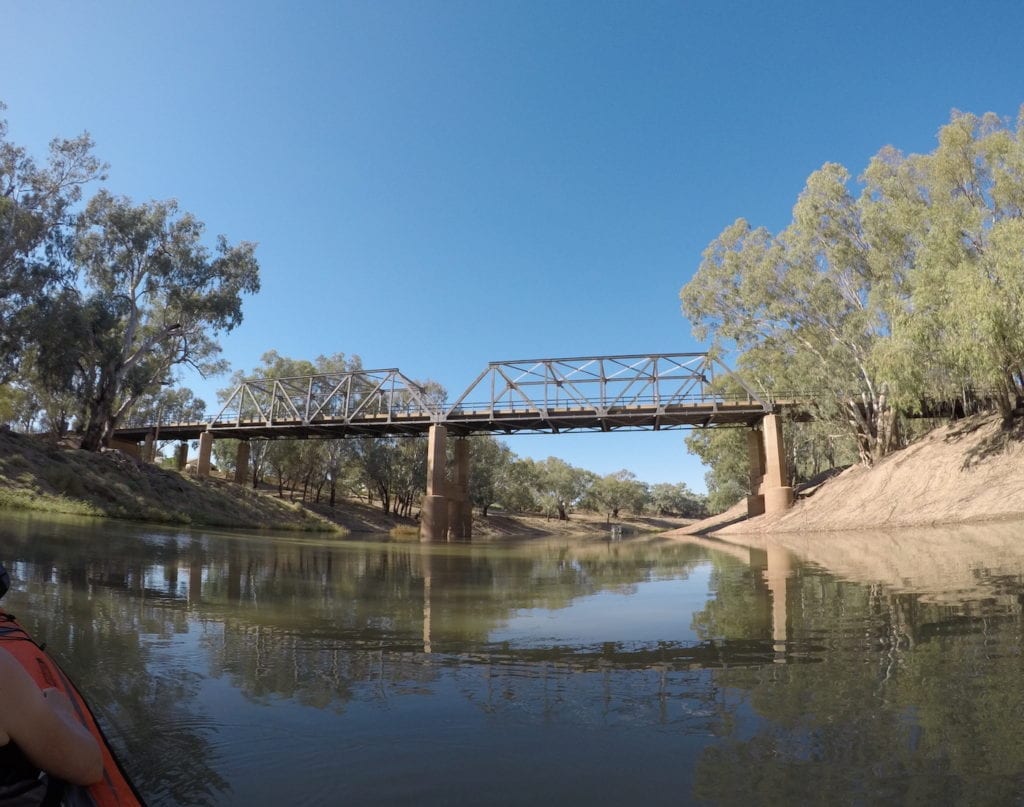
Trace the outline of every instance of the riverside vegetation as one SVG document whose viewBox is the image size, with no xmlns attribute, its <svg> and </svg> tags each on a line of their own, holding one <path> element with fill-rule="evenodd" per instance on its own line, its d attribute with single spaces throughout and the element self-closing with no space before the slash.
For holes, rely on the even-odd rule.
<svg viewBox="0 0 1024 807">
<path fill-rule="evenodd" d="M 881 150 L 855 182 L 846 167 L 829 163 L 811 175 L 794 208 L 792 223 L 776 234 L 738 220 L 709 245 L 697 272 L 681 293 L 684 313 L 714 353 L 733 355 L 741 376 L 766 394 L 804 397 L 810 417 L 786 424 L 790 464 L 796 483 L 845 464 L 877 465 L 935 424 L 917 420 L 921 415 L 955 417 L 991 411 L 1011 432 L 1024 396 L 1024 122 L 954 112 L 932 153 L 905 155 L 890 146 Z M 44 433 L 94 453 L 105 447 L 115 427 L 130 418 L 148 422 L 201 419 L 208 406 L 176 381 L 176 370 L 187 365 L 212 373 L 227 371 L 217 338 L 242 324 L 242 298 L 260 290 L 254 243 L 205 245 L 202 224 L 172 201 L 137 204 L 102 187 L 83 203 L 84 190 L 104 180 L 106 168 L 88 135 L 54 140 L 43 163 L 8 138 L 6 121 L 0 121 L 0 422 L 20 432 Z M 626 513 L 696 516 L 724 510 L 750 493 L 745 438 L 740 430 L 695 430 L 686 443 L 709 466 L 707 499 L 679 485 L 647 485 L 627 470 L 601 477 L 552 457 L 542 462 L 520 459 L 494 438 L 474 438 L 471 499 L 484 517 L 492 506 L 566 519 L 572 511 L 589 510 L 617 519 Z M 425 485 L 425 449 L 420 439 L 383 438 L 345 441 L 253 442 L 250 470 L 253 489 L 276 485 L 280 507 L 285 495 L 317 508 L 359 498 L 395 518 L 412 518 Z M 237 525 L 266 522 L 266 513 L 246 515 L 214 503 L 208 515 L 188 514 L 200 484 L 187 480 L 179 504 L 142 498 L 103 503 L 112 493 L 92 492 L 74 506 L 101 513 L 168 520 L 239 518 Z M 32 478 L 68 477 L 64 485 L 26 483 L 16 457 L 5 458 L 6 502 L 26 504 L 50 488 L 64 498 L 85 482 L 66 455 L 55 455 L 54 468 Z M 360 369 L 359 356 L 339 353 L 310 360 L 283 357 L 271 349 L 247 376 L 275 377 Z M 231 441 L 217 441 L 217 465 L 230 474 L 234 453 Z M 446 396 L 439 383 L 420 380 L 429 395 Z"/>
<path fill-rule="evenodd" d="M 215 476 L 204 480 L 138 460 L 119 451 L 90 452 L 58 444 L 43 436 L 0 431 L 0 509 L 32 510 L 75 515 L 193 526 L 334 532 L 389 533 L 398 538 L 418 535 L 417 521 L 349 498 L 335 503 L 303 501 L 299 491 L 287 490 L 287 499 L 280 497 L 276 483 L 257 490 Z M 592 509 L 574 513 L 571 519 L 558 519 L 554 514 L 493 512 L 476 520 L 473 531 L 480 536 L 512 535 L 522 537 L 558 534 L 607 534 L 610 515 L 600 511 L 599 501 L 591 497 Z M 628 532 L 662 531 L 690 523 L 692 519 L 678 516 L 623 512 L 615 521 Z"/>
</svg>

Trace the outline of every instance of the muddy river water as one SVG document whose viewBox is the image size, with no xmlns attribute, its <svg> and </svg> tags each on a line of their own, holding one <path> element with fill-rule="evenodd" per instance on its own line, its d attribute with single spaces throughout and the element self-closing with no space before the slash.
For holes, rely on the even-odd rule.
<svg viewBox="0 0 1024 807">
<path fill-rule="evenodd" d="M 56 657 L 91 702 L 138 787 L 152 804 L 474 804 L 1007 804 L 1024 802 L 1024 525 L 1005 524 L 915 533 L 801 537 L 747 545 L 648 538 L 531 540 L 432 545 L 369 538 L 333 540 L 307 536 L 170 530 L 149 526 L 9 514 L 0 515 L 0 556 L 14 583 L 3 602 Z"/>
</svg>

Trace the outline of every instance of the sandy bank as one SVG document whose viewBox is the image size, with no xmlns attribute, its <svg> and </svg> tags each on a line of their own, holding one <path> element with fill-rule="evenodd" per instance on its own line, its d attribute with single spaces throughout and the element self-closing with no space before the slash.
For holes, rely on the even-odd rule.
<svg viewBox="0 0 1024 807">
<path fill-rule="evenodd" d="M 799 498 L 793 509 L 781 515 L 745 519 L 745 506 L 741 505 L 720 516 L 677 531 L 681 534 L 699 532 L 725 535 L 751 533 L 820 532 L 903 528 L 1024 518 L 1024 424 L 1019 424 L 1011 431 L 1004 431 L 997 416 L 972 418 L 935 429 L 906 448 L 890 456 L 872 468 L 854 466 L 813 490 L 813 495 Z"/>
</svg>

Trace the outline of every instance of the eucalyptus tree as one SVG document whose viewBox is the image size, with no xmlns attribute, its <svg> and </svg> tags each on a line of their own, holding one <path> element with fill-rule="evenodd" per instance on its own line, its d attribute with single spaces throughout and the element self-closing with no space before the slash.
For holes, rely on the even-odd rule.
<svg viewBox="0 0 1024 807">
<path fill-rule="evenodd" d="M 556 457 L 550 457 L 543 461 L 532 463 L 535 470 L 534 482 L 538 498 L 543 508 L 550 514 L 557 514 L 558 520 L 568 520 L 569 510 L 583 500 L 597 479 L 597 474 L 574 466 Z"/>
<path fill-rule="evenodd" d="M 621 509 L 627 509 L 636 514 L 641 513 L 650 498 L 650 490 L 646 484 L 637 479 L 636 474 L 624 469 L 596 479 L 590 488 L 589 497 L 598 507 L 602 508 L 613 518 L 618 518 Z"/>
<path fill-rule="evenodd" d="M 905 156 L 891 147 L 881 150 L 862 175 L 859 195 L 846 168 L 830 163 L 811 175 L 794 208 L 792 222 L 777 235 L 739 219 L 708 246 L 697 273 L 681 292 L 683 310 L 693 323 L 696 337 L 712 339 L 713 350 L 737 352 L 763 375 L 767 385 L 813 395 L 819 403 L 818 416 L 849 428 L 863 462 L 871 464 L 901 444 L 900 415 L 959 396 L 970 401 L 992 401 L 1008 419 L 1024 393 L 1024 258 L 1024 122 L 1012 126 L 993 115 L 978 117 L 958 113 L 940 130 L 937 148 L 930 154 Z"/>
<path fill-rule="evenodd" d="M 873 348 L 891 329 L 884 309 L 874 303 L 871 269 L 856 199 L 847 187 L 850 176 L 840 165 L 828 164 L 811 176 L 793 211 L 793 222 L 776 236 L 764 228 L 754 229 L 742 218 L 729 227 L 706 249 L 698 272 L 682 292 L 683 309 L 700 339 L 712 338 L 713 350 L 761 351 L 772 356 L 780 379 L 798 370 L 801 376 L 785 379 L 817 396 L 839 401 L 857 437 L 863 460 L 873 462 L 897 446 L 896 414 L 891 405 L 887 380 L 872 363 Z"/>
<path fill-rule="evenodd" d="M 491 505 L 500 501 L 502 496 L 502 491 L 511 485 L 511 469 L 516 457 L 513 451 L 504 443 L 490 435 L 477 435 L 472 438 L 470 454 L 469 495 L 471 503 L 480 509 L 485 518 Z"/>
<path fill-rule="evenodd" d="M 26 346 L 38 325 L 47 323 L 34 307 L 65 279 L 68 270 L 65 260 L 76 207 L 85 185 L 103 178 L 106 167 L 93 153 L 94 142 L 86 132 L 73 139 L 55 139 L 51 141 L 46 161 L 41 165 L 22 147 L 10 141 L 7 121 L 0 118 L 0 382 L 9 382 L 20 366 Z M 0 102 L 0 113 L 7 108 Z"/>
<path fill-rule="evenodd" d="M 242 295 L 259 291 L 259 268 L 251 241 L 232 246 L 221 235 L 213 252 L 202 243 L 204 226 L 192 214 L 180 213 L 175 201 L 135 203 L 102 190 L 89 202 L 76 227 L 73 256 L 82 308 L 88 312 L 89 337 L 80 344 L 79 371 L 84 399 L 82 448 L 95 450 L 105 443 L 117 420 L 145 393 L 154 389 L 175 366 L 186 364 L 209 370 L 219 348 L 213 337 L 234 329 L 242 320 Z"/>
<path fill-rule="evenodd" d="M 686 483 L 655 483 L 650 488 L 650 504 L 659 515 L 674 515 L 689 518 L 698 518 L 707 515 L 707 502 L 706 497 L 700 495 L 691 490 Z"/>
<path fill-rule="evenodd" d="M 541 508 L 539 493 L 539 472 L 537 464 L 532 459 L 513 457 L 505 472 L 494 503 L 499 505 L 506 511 L 519 513 L 536 512 Z"/>
<path fill-rule="evenodd" d="M 685 439 L 688 450 L 699 457 L 706 467 L 705 482 L 708 490 L 707 507 L 711 513 L 722 512 L 751 493 L 750 482 L 751 471 L 745 429 L 716 428 L 712 429 L 693 430 Z"/>
<path fill-rule="evenodd" d="M 992 114 L 981 116 L 958 113 L 939 132 L 937 149 L 926 155 L 904 155 L 892 148 L 883 149 L 872 161 L 864 175 L 866 186 L 862 199 L 866 233 L 877 260 L 874 269 L 879 278 L 906 286 L 906 304 L 895 311 L 893 339 L 879 360 L 904 387 L 914 392 L 907 404 L 914 406 L 922 399 L 948 401 L 961 396 L 970 407 L 973 399 L 991 400 L 1007 420 L 1024 394 L 1024 129 L 1024 107 L 1014 126 Z"/>
</svg>

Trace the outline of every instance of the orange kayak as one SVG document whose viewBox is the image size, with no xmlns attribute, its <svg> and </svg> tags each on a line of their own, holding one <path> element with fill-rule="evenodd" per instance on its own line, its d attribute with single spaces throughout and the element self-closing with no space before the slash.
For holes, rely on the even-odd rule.
<svg viewBox="0 0 1024 807">
<path fill-rule="evenodd" d="M 74 707 L 79 720 L 97 740 L 103 756 L 104 776 L 102 781 L 88 787 L 69 786 L 65 792 L 65 803 L 91 805 L 97 807 L 143 805 L 143 800 L 126 774 L 106 739 L 90 708 L 73 683 L 54 660 L 37 644 L 12 615 L 0 610 L 0 645 L 15 657 L 41 689 L 53 687 L 67 695 Z"/>
</svg>

